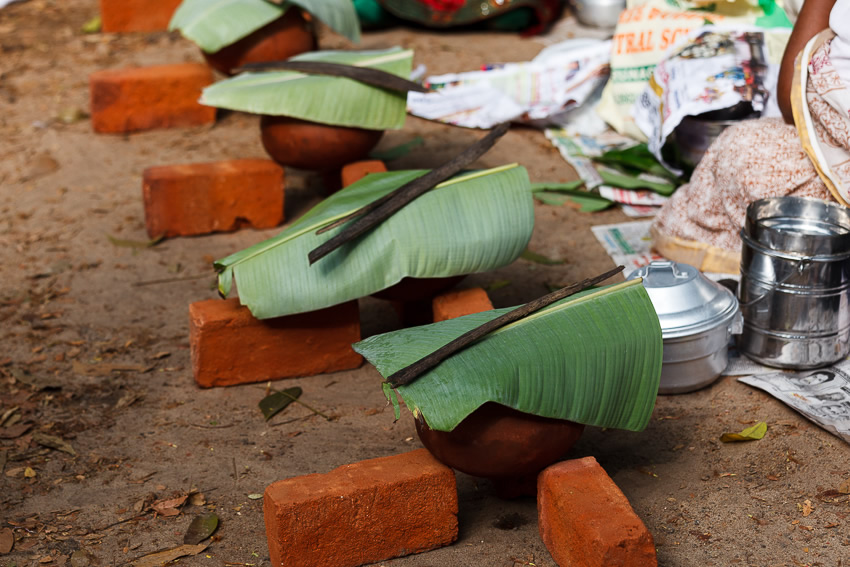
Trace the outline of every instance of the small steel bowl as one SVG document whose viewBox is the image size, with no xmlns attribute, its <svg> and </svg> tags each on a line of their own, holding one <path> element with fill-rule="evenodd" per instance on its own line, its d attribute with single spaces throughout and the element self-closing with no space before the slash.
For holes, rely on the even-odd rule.
<svg viewBox="0 0 850 567">
<path fill-rule="evenodd" d="M 621 13 L 626 8 L 626 0 L 570 0 L 575 15 L 579 23 L 586 26 L 607 29 L 613 29 L 616 25 Z"/>
</svg>

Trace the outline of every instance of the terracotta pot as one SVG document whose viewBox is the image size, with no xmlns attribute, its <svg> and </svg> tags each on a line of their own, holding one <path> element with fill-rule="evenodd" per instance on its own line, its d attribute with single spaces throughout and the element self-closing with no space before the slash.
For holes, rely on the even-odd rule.
<svg viewBox="0 0 850 567">
<path fill-rule="evenodd" d="M 432 298 L 453 288 L 464 279 L 465 275 L 434 278 L 416 278 L 406 277 L 392 286 L 371 295 L 379 299 L 404 302 L 428 300 L 429 304 Z"/>
<path fill-rule="evenodd" d="M 208 64 L 223 74 L 232 75 L 234 70 L 247 63 L 264 62 L 284 60 L 301 53 L 316 50 L 317 42 L 312 25 L 306 21 L 299 10 L 293 7 L 287 10 L 283 16 L 230 45 L 225 47 L 214 53 L 203 53 Z"/>
<path fill-rule="evenodd" d="M 543 469 L 561 459 L 565 454 L 579 439 L 585 426 L 569 421 L 537 416 L 521 412 L 489 401 L 480 407 L 465 419 L 450 433 L 429 429 L 421 415 L 416 421 L 417 432 L 423 444 L 440 461 L 450 467 L 473 476 L 484 477 L 502 481 L 534 476 Z"/>
<path fill-rule="evenodd" d="M 383 131 L 321 124 L 289 117 L 263 115 L 260 123 L 263 146 L 270 157 L 282 165 L 309 170 L 336 170 L 349 163 L 364 159 L 375 146 L 383 135 Z"/>
</svg>

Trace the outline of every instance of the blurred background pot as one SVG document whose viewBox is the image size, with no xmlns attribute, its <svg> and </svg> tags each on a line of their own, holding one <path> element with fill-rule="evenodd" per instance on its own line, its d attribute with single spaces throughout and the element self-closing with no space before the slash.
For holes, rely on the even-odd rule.
<svg viewBox="0 0 850 567">
<path fill-rule="evenodd" d="M 260 123 L 262 144 L 269 156 L 282 165 L 309 170 L 336 170 L 349 163 L 364 159 L 380 140 L 385 131 L 323 124 L 284 116 L 275 116 L 263 115 Z"/>
<path fill-rule="evenodd" d="M 626 6 L 626 0 L 569 0 L 576 18 L 582 25 L 604 29 L 614 29 L 619 19 L 620 15 Z"/>
<path fill-rule="evenodd" d="M 269 62 L 287 59 L 295 55 L 317 49 L 317 43 L 313 25 L 307 21 L 300 10 L 292 7 L 279 18 L 239 40 L 213 53 L 202 52 L 209 65 L 220 72 L 229 76 L 233 75 L 234 70 L 248 63 Z"/>
</svg>

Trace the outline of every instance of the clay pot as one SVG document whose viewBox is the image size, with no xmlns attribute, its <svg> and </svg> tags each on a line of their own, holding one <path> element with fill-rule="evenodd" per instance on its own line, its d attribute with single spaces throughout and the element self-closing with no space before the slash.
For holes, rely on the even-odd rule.
<svg viewBox="0 0 850 567">
<path fill-rule="evenodd" d="M 327 125 L 283 116 L 273 116 L 263 115 L 260 123 L 263 146 L 270 157 L 282 165 L 309 170 L 336 170 L 349 163 L 365 159 L 383 135 L 383 130 L 370 130 L 359 128 Z"/>
<path fill-rule="evenodd" d="M 464 279 L 465 275 L 434 278 L 416 278 L 406 277 L 393 286 L 372 294 L 373 297 L 386 300 L 407 302 L 414 301 L 423 301 L 427 300 L 430 304 L 432 298 L 453 288 Z"/>
<path fill-rule="evenodd" d="M 487 402 L 467 417 L 450 433 L 430 429 L 420 415 L 416 421 L 417 432 L 424 446 L 440 461 L 450 467 L 473 476 L 483 477 L 501 481 L 534 477 L 543 469 L 561 459 L 565 454 L 579 439 L 584 429 L 584 425 L 565 420 L 542 417 L 521 412 L 497 403 Z"/>
<path fill-rule="evenodd" d="M 225 47 L 214 53 L 202 53 L 209 65 L 223 74 L 232 75 L 234 70 L 247 63 L 278 61 L 287 59 L 298 54 L 317 49 L 317 42 L 312 25 L 306 21 L 299 10 L 293 7 L 287 10 L 283 16 L 230 45 Z"/>
</svg>

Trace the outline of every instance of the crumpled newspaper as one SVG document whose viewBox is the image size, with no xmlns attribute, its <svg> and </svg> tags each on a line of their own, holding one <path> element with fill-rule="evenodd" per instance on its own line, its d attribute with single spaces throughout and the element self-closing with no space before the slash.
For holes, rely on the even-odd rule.
<svg viewBox="0 0 850 567">
<path fill-rule="evenodd" d="M 437 91 L 429 93 L 408 93 L 408 112 L 419 117 L 471 128 L 489 128 L 506 121 L 522 122 L 540 127 L 565 123 L 571 110 L 581 105 L 607 81 L 611 42 L 593 39 L 576 39 L 562 42 L 544 49 L 530 62 L 488 65 L 483 70 L 428 77 L 426 84 Z"/>
<path fill-rule="evenodd" d="M 787 29 L 764 30 L 751 26 L 739 26 L 733 29 L 714 26 L 705 26 L 689 33 L 687 41 L 678 44 L 655 66 L 652 75 L 632 108 L 632 116 L 636 124 L 647 138 L 650 151 L 663 163 L 661 149 L 668 137 L 686 116 L 695 116 L 711 111 L 729 108 L 741 102 L 749 103 L 756 116 L 779 116 L 775 95 L 780 60 L 789 33 Z M 674 167 L 667 167 L 677 172 Z"/>
</svg>

